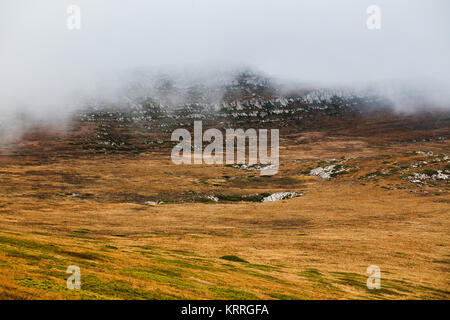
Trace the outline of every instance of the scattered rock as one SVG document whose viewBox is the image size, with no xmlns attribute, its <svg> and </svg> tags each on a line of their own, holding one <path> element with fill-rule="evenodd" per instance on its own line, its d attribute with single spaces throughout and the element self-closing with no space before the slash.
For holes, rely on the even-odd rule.
<svg viewBox="0 0 450 320">
<path fill-rule="evenodd" d="M 211 200 L 215 202 L 218 202 L 219 200 L 219 198 L 215 196 L 211 195 L 206 197 L 208 198 L 207 199 Z"/>
<path fill-rule="evenodd" d="M 432 181 L 439 180 L 448 180 L 450 176 L 450 175 L 444 174 L 442 170 L 438 170 L 434 172 L 436 173 L 431 174 L 421 173 L 412 173 L 408 178 L 409 181 L 413 183 L 420 183 L 427 180 L 434 180 Z"/>
<path fill-rule="evenodd" d="M 289 199 L 296 197 L 302 196 L 303 194 L 304 193 L 291 192 L 293 191 L 289 192 L 280 192 L 272 194 L 271 195 L 264 198 L 263 198 L 262 202 L 271 202 Z"/>
<path fill-rule="evenodd" d="M 148 205 L 153 206 L 163 203 L 160 201 L 155 202 L 153 201 L 146 201 L 145 204 Z"/>
<path fill-rule="evenodd" d="M 339 174 L 344 172 L 348 172 L 348 170 L 344 168 L 340 165 L 329 165 L 331 166 L 323 167 L 319 167 L 311 170 L 309 174 L 315 176 L 317 176 L 324 179 L 330 179 L 335 176 Z"/>
<path fill-rule="evenodd" d="M 416 151 L 416 154 L 420 155 L 424 155 L 432 157 L 433 155 L 434 157 L 434 153 L 431 151 L 426 152 L 422 151 Z"/>
</svg>

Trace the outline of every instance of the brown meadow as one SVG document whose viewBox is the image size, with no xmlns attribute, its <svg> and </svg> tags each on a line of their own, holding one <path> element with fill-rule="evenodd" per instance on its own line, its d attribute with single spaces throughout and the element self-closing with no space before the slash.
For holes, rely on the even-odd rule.
<svg viewBox="0 0 450 320">
<path fill-rule="evenodd" d="M 449 222 L 450 204 L 448 180 L 419 184 L 410 182 L 406 177 L 414 171 L 445 169 L 448 163 L 443 156 L 450 148 L 449 140 L 405 141 L 402 135 L 383 130 L 363 136 L 356 129 L 332 134 L 322 130 L 282 135 L 280 143 L 280 172 L 273 177 L 259 177 L 259 171 L 249 171 L 230 166 L 186 165 L 176 166 L 170 160 L 170 147 L 163 145 L 159 148 L 138 153 L 70 153 L 67 145 L 74 133 L 47 132 L 37 131 L 22 140 L 19 149 L 0 159 L 0 298 L 5 299 L 416 299 L 449 299 Z M 308 175 L 310 169 L 337 162 L 348 168 L 348 172 L 328 180 Z M 297 191 L 304 195 L 292 199 L 263 203 L 247 197 L 281 191 Z M 366 286 L 366 267 L 377 264 L 381 270 L 381 290 L 369 290 Z M 68 265 L 78 265 L 81 269 L 81 290 L 67 290 L 66 284 Z M 431 136 L 447 133 L 449 128 L 426 132 Z M 207 196 L 221 196 L 220 202 L 212 202 Z M 413 131 L 408 136 L 424 136 L 422 131 Z M 433 151 L 433 156 L 415 152 Z"/>
</svg>

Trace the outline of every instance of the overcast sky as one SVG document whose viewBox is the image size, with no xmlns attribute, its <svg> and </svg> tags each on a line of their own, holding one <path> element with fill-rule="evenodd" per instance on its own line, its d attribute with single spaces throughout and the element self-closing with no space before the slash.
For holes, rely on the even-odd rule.
<svg viewBox="0 0 450 320">
<path fill-rule="evenodd" d="M 246 65 L 276 77 L 307 83 L 338 84 L 358 84 L 376 81 L 397 80 L 414 83 L 424 81 L 440 88 L 450 88 L 450 1 L 445 0 L 251 0 L 17 0 L 0 0 L 0 109 L 3 115 L 25 109 L 38 115 L 63 112 L 79 97 L 87 92 L 107 96 L 120 82 L 120 73 L 142 67 L 203 69 Z M 366 12 L 367 6 L 377 4 L 381 9 L 381 30 L 369 30 L 365 24 L 369 16 Z M 81 8 L 81 29 L 69 31 L 67 27 L 67 7 L 73 3 Z"/>
</svg>

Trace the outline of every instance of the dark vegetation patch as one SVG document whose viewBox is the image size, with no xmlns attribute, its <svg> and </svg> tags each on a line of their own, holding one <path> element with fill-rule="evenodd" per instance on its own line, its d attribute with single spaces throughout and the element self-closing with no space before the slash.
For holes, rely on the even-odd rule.
<svg viewBox="0 0 450 320">
<path fill-rule="evenodd" d="M 278 188 L 295 187 L 299 187 L 299 181 L 293 177 L 287 176 L 282 177 L 276 176 L 248 176 L 250 177 L 245 177 L 233 179 L 229 179 L 228 182 L 231 186 L 235 187 L 258 188 Z"/>
<path fill-rule="evenodd" d="M 231 255 L 226 255 L 219 258 L 221 259 L 230 261 L 239 262 L 247 263 L 249 262 L 237 256 Z"/>
<path fill-rule="evenodd" d="M 106 259 L 106 257 L 105 256 L 98 253 L 90 252 L 84 251 L 86 252 L 80 252 L 64 250 L 60 250 L 58 253 L 85 260 L 98 260 L 102 261 Z"/>
<path fill-rule="evenodd" d="M 263 193 L 259 194 L 249 195 L 227 194 L 218 194 L 214 195 L 221 201 L 234 202 L 239 202 L 243 201 L 250 202 L 261 202 L 265 197 L 270 196 L 270 193 Z"/>
<path fill-rule="evenodd" d="M 439 173 L 435 170 L 431 169 L 425 169 L 421 172 L 424 174 L 430 176 L 436 175 Z"/>
<path fill-rule="evenodd" d="M 336 287 L 331 283 L 329 279 L 326 279 L 324 275 L 319 271 L 316 269 L 307 269 L 307 270 L 300 272 L 299 275 L 312 283 L 313 288 L 327 289 L 331 289 L 335 292 L 340 291 L 342 291 Z"/>
<path fill-rule="evenodd" d="M 91 231 L 87 229 L 80 229 L 76 230 L 73 230 L 71 233 L 72 235 L 77 236 L 84 237 L 89 234 L 91 233 Z"/>
<path fill-rule="evenodd" d="M 274 299 L 281 300 L 298 300 L 298 298 L 294 296 L 285 294 L 283 293 L 270 293 L 267 295 Z"/>
</svg>

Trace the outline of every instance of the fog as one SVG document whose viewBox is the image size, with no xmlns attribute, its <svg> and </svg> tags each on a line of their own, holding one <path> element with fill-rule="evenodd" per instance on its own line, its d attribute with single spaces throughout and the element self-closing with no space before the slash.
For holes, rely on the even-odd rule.
<svg viewBox="0 0 450 320">
<path fill-rule="evenodd" d="M 63 118 L 81 104 L 85 98 L 114 99 L 130 80 L 130 75 L 143 70 L 183 74 L 198 81 L 213 82 L 215 76 L 243 66 L 253 68 L 273 77 L 295 83 L 322 86 L 346 86 L 363 87 L 373 85 L 393 89 L 392 83 L 412 91 L 421 90 L 428 96 L 430 105 L 450 106 L 450 2 L 446 0 L 340 0 L 147 0 L 0 0 L 0 122 L 9 124 L 27 117 L 56 120 Z M 381 10 L 381 30 L 369 30 L 366 25 L 368 17 L 367 6 L 377 4 Z M 81 10 L 81 30 L 68 30 L 67 23 L 69 5 L 77 5 Z M 397 103 L 403 110 L 410 107 L 406 99 Z"/>
</svg>

